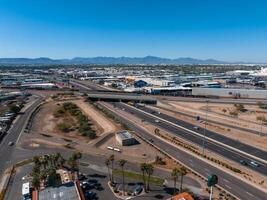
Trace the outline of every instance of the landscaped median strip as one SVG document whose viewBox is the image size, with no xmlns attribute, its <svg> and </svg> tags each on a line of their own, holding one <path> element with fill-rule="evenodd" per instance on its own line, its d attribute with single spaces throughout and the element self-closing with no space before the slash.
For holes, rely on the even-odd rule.
<svg viewBox="0 0 267 200">
<path fill-rule="evenodd" d="M 124 170 L 124 176 L 127 178 L 138 181 L 142 182 L 143 181 L 143 177 L 142 174 L 129 171 Z M 160 186 L 163 186 L 164 181 L 165 180 L 161 178 L 156 176 L 151 176 L 150 179 L 150 183 Z M 116 176 L 122 176 L 122 170 L 116 169 L 113 170 L 113 175 Z"/>
<path fill-rule="evenodd" d="M 267 164 L 267 160 L 264 160 L 248 153 L 242 151 L 236 148 L 230 146 L 226 144 L 224 144 L 218 141 L 208 137 L 206 137 L 198 133 L 181 126 L 176 124 L 172 122 L 170 122 L 164 119 L 154 115 L 146 112 L 124 103 L 126 106 L 136 110 L 150 116 L 158 119 L 179 128 L 196 135 L 202 138 L 205 137 L 205 139 L 217 144 L 218 144 L 224 147 L 228 148 L 241 154 L 243 154 L 261 162 Z"/>
</svg>

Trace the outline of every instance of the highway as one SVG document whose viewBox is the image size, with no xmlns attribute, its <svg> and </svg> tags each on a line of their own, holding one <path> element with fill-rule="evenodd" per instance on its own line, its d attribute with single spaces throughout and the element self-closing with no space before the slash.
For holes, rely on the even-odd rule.
<svg viewBox="0 0 267 200">
<path fill-rule="evenodd" d="M 31 104 L 24 110 L 22 115 L 18 115 L 13 124 L 9 130 L 7 134 L 0 143 L 0 153 L 1 151 L 0 158 L 0 164 L 1 162 L 0 169 L 0 177 L 1 177 L 5 169 L 10 165 L 11 161 L 11 156 L 15 148 L 15 144 L 11 146 L 8 145 L 9 142 L 13 142 L 16 143 L 20 136 L 23 132 L 26 125 L 31 114 L 35 109 L 43 100 L 44 99 L 40 96 L 39 96 L 34 100 L 35 101 Z"/>
<path fill-rule="evenodd" d="M 255 130 L 247 128 L 242 127 L 229 124 L 228 124 L 214 120 L 213 120 L 209 118 L 208 117 L 207 122 L 208 122 L 220 125 L 231 128 L 236 129 L 242 131 L 249 132 L 254 134 L 259 135 L 259 130 Z M 195 120 L 196 120 L 196 116 L 200 116 L 202 118 L 201 121 L 203 121 L 203 117 L 205 117 L 203 113 L 202 117 L 201 115 L 197 115 L 196 113 L 196 115 L 190 114 L 184 112 L 180 112 L 175 110 L 172 110 L 168 108 L 154 107 L 155 108 L 151 108 L 156 110 L 156 108 L 157 108 L 172 112 L 179 115 L 183 115 L 194 119 Z M 261 135 L 267 136 L 267 133 L 263 133 L 265 132 L 261 133 Z M 260 124 L 259 125 L 260 127 Z"/>
<path fill-rule="evenodd" d="M 134 131 L 140 135 L 144 138 L 148 140 L 152 139 L 154 145 L 166 152 L 166 153 L 172 157 L 190 168 L 194 171 L 200 174 L 204 177 L 206 177 L 212 173 L 217 174 L 219 178 L 219 182 L 218 185 L 238 198 L 244 200 L 262 200 L 266 199 L 266 193 L 251 185 L 220 169 L 215 167 L 184 151 L 183 151 L 176 147 L 170 144 L 163 141 L 154 135 L 148 132 L 128 119 L 127 116 L 123 116 L 114 111 L 113 104 L 111 103 L 100 103 L 105 106 L 125 123 Z M 116 103 L 117 106 L 123 105 L 120 103 Z"/>
<path fill-rule="evenodd" d="M 161 140 L 147 132 L 126 118 L 119 116 L 114 110 L 110 108 L 110 110 L 119 117 L 133 130 L 148 140 L 153 139 L 154 145 L 163 150 L 171 156 L 177 160 L 181 162 L 206 178 L 209 174 L 214 173 L 219 176 L 219 186 L 223 188 L 234 195 L 238 198 L 244 200 L 262 200 L 266 199 L 267 194 L 261 190 L 245 182 L 234 176 L 203 161 L 198 158 L 187 153 Z M 248 162 L 251 160 L 243 156 L 217 145 L 207 141 L 206 146 L 207 149 L 212 147 L 215 151 L 217 153 L 228 158 L 233 159 L 237 162 L 242 159 Z M 151 118 L 146 115 L 142 113 L 147 120 L 151 123 L 157 126 L 164 126 L 165 129 L 171 129 L 171 132 L 181 135 L 186 135 L 195 140 L 193 141 L 201 141 L 202 145 L 202 139 L 198 138 L 180 130 L 175 127 L 171 126 L 162 122 L 158 123 L 155 122 L 155 118 Z M 78 88 L 83 88 L 81 89 L 85 92 L 92 89 L 87 85 L 81 85 L 79 84 Z M 256 169 L 261 173 L 266 174 L 266 166 L 262 166 Z M 120 103 L 115 103 L 119 107 L 124 108 L 124 111 L 130 107 Z M 130 114 L 135 113 L 136 109 L 130 111 Z M 137 112 L 139 117 L 141 116 L 140 112 Z M 113 105 L 110 103 L 105 103 L 108 105 Z"/>
<path fill-rule="evenodd" d="M 152 114 L 168 121 L 167 123 L 164 121 L 156 122 L 157 118 L 142 112 L 135 108 L 122 103 L 112 103 L 117 107 L 126 111 L 134 115 L 140 119 L 142 119 L 154 125 L 171 133 L 175 136 L 177 136 L 193 143 L 201 147 L 203 142 L 203 137 L 193 134 L 193 133 L 180 128 L 169 123 L 168 122 L 173 122 L 173 123 L 178 125 L 189 129 L 195 131 L 192 125 L 188 123 L 181 121 L 169 116 L 162 113 L 160 114 Z M 260 158 L 266 160 L 266 152 L 244 144 L 226 137 L 222 136 L 210 131 L 206 131 L 206 136 L 219 141 L 223 143 L 238 149 L 256 156 L 260 156 Z M 242 160 L 245 160 L 248 164 L 252 160 L 244 154 L 233 150 L 221 145 L 211 141 L 207 140 L 205 142 L 205 148 L 214 152 L 222 156 L 234 161 L 238 163 Z M 258 172 L 262 174 L 267 175 L 267 165 L 261 162 L 257 162 L 262 166 L 258 167 L 253 167 L 249 165 L 247 167 Z M 145 107 L 140 107 L 145 111 L 149 112 L 154 112 L 154 111 Z M 204 133 L 197 132 L 202 135 Z"/>
<path fill-rule="evenodd" d="M 249 168 L 262 174 L 267 175 L 267 163 L 266 165 L 267 157 L 267 152 L 261 150 L 249 145 L 244 144 L 240 142 L 221 135 L 211 131 L 207 130 L 206 133 L 206 137 L 219 142 L 226 144 L 232 148 L 228 148 L 215 142 L 210 141 L 206 139 L 205 142 L 205 148 L 210 150 L 220 155 L 225 157 L 238 163 L 242 160 L 246 161 L 249 164 L 254 158 L 249 156 L 245 153 L 252 155 L 256 158 L 259 158 L 257 162 L 262 166 L 258 167 L 255 167 L 248 165 Z M 140 118 L 169 132 L 186 140 L 196 144 L 201 147 L 203 143 L 203 129 L 197 132 L 201 136 L 191 133 L 196 131 L 191 124 L 167 115 L 163 113 L 159 114 L 151 109 L 144 107 L 140 107 L 145 111 L 150 114 L 150 115 L 140 111 L 137 109 L 121 103 L 116 103 L 117 106 L 126 110 Z M 91 85 L 89 86 L 79 83 L 75 85 L 79 88 L 81 88 L 85 91 L 91 91 Z M 156 117 L 164 118 L 167 122 L 162 122 L 158 123 L 154 121 L 159 118 Z M 187 131 L 176 126 L 174 126 L 168 122 L 172 123 L 190 130 L 191 131 Z M 93 85 L 92 89 L 96 89 L 98 85 Z M 233 150 L 234 147 L 237 151 Z M 152 112 L 154 116 L 151 116 Z"/>
</svg>

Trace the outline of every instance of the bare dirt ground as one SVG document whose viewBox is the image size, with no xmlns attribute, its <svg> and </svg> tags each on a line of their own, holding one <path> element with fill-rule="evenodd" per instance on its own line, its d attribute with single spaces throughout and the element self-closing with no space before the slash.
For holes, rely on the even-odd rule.
<svg viewBox="0 0 267 200">
<path fill-rule="evenodd" d="M 126 158 L 131 158 L 131 161 L 135 160 L 134 161 L 139 163 L 142 162 L 154 162 L 156 155 L 164 157 L 161 154 L 156 152 L 154 148 L 151 147 L 139 139 L 135 137 L 139 144 L 134 145 L 130 146 L 121 146 L 116 140 L 114 135 L 113 137 L 111 137 L 99 146 L 100 149 L 105 150 L 107 149 L 107 146 L 109 146 L 117 148 L 121 150 L 122 151 L 121 156 L 125 157 Z M 113 151 L 112 150 L 108 150 L 112 155 Z M 142 151 L 139 150 L 142 149 Z"/>
<path fill-rule="evenodd" d="M 74 101 L 71 102 L 75 103 L 78 107 L 80 107 L 82 110 L 95 125 L 96 123 L 97 128 L 100 129 L 98 136 L 99 135 L 114 132 L 115 132 L 118 130 L 118 126 L 117 126 L 112 122 L 108 119 L 101 113 L 94 108 L 95 107 L 91 105 L 87 102 L 82 101 L 84 100 L 78 100 Z"/>
<path fill-rule="evenodd" d="M 56 125 L 63 120 L 56 118 L 53 115 L 54 111 L 63 103 L 62 98 L 56 99 L 49 98 L 38 113 L 34 119 L 31 131 L 33 135 L 30 140 L 21 145 L 24 148 L 34 149 L 44 145 L 50 146 L 54 146 L 58 148 L 72 148 L 80 151 L 84 153 L 106 155 L 116 154 L 116 157 L 126 159 L 136 163 L 146 162 L 150 162 L 154 160 L 157 154 L 155 150 L 142 141 L 138 139 L 139 144 L 127 147 L 123 147 L 118 144 L 115 138 L 115 132 L 122 130 L 121 126 L 105 116 L 102 112 L 98 111 L 94 106 L 80 98 L 81 99 L 68 99 L 77 105 L 93 124 L 93 129 L 96 130 L 98 138 L 91 140 L 79 135 L 79 133 L 75 132 L 63 133 L 56 129 Z M 115 152 L 107 149 L 107 146 L 112 146 L 121 149 L 121 152 Z M 70 118 L 73 116 L 67 116 L 68 123 L 75 123 L 75 119 Z M 145 149 L 146 154 L 140 154 L 140 149 Z"/>
<path fill-rule="evenodd" d="M 195 116 L 199 115 L 202 119 L 205 118 L 205 111 L 200 110 L 205 106 L 200 103 L 202 105 L 195 105 L 191 103 L 186 103 L 181 102 L 177 103 L 173 103 L 159 104 L 159 111 L 167 114 L 192 124 L 194 126 L 198 126 L 204 128 L 205 124 L 202 120 L 202 123 L 196 121 L 196 118 L 188 117 L 184 115 L 176 113 L 174 112 L 176 111 L 188 114 L 191 114 Z M 207 129 L 223 135 L 234 139 L 249 145 L 252 145 L 267 151 L 267 137 L 260 136 L 256 134 L 232 128 L 229 128 L 225 126 L 216 124 L 215 123 L 207 122 Z M 241 127 L 250 128 L 252 129 L 253 126 L 260 128 L 254 125 L 253 124 L 249 127 L 248 123 L 242 121 L 238 119 L 233 119 L 233 117 L 224 116 L 209 112 L 208 114 L 208 118 L 218 122 Z"/>
</svg>

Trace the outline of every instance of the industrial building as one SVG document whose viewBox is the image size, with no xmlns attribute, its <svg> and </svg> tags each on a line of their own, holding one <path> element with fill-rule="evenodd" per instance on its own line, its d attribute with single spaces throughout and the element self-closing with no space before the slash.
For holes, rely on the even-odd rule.
<svg viewBox="0 0 267 200">
<path fill-rule="evenodd" d="M 267 90 L 261 89 L 251 89 L 227 88 L 192 88 L 192 95 L 194 96 L 217 97 L 242 98 L 246 98 L 263 99 L 267 100 Z"/>
<path fill-rule="evenodd" d="M 122 132 L 117 132 L 115 135 L 115 137 L 118 143 L 123 146 L 128 146 L 133 145 L 137 143 L 136 139 L 127 131 L 120 131 Z"/>
</svg>

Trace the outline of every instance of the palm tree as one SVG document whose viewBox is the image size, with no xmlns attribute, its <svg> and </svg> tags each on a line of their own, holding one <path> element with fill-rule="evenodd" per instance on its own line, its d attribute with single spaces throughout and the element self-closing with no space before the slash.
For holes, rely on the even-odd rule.
<svg viewBox="0 0 267 200">
<path fill-rule="evenodd" d="M 181 167 L 180 170 L 181 180 L 180 189 L 180 193 L 182 190 L 183 178 L 187 173 L 187 169 L 185 167 Z"/>
<path fill-rule="evenodd" d="M 48 158 L 45 154 L 45 156 L 43 156 L 41 162 L 42 164 L 44 169 L 46 170 L 47 168 L 48 162 Z"/>
<path fill-rule="evenodd" d="M 147 165 L 146 163 L 141 163 L 140 166 L 141 172 L 142 170 L 143 183 L 145 191 L 146 191 L 146 177 L 145 176 Z"/>
<path fill-rule="evenodd" d="M 112 155 L 110 155 L 109 159 L 111 162 L 111 182 L 114 183 L 114 178 L 113 174 L 114 166 L 115 157 L 113 153 Z"/>
<path fill-rule="evenodd" d="M 77 172 L 77 176 L 79 176 L 79 161 L 82 157 L 82 153 L 80 152 L 75 152 L 73 155 L 74 159 L 75 159 L 77 164 L 75 165 L 77 165 L 76 168 Z"/>
<path fill-rule="evenodd" d="M 33 159 L 34 164 L 39 165 L 41 165 L 40 157 L 38 156 L 34 156 Z"/>
<path fill-rule="evenodd" d="M 75 170 L 76 170 L 77 166 L 77 162 L 75 158 L 72 156 L 68 159 L 68 161 L 67 162 L 69 166 L 71 171 L 72 179 L 74 179 L 73 175 Z"/>
<path fill-rule="evenodd" d="M 65 159 L 61 156 L 60 156 L 58 161 L 59 163 L 59 167 L 62 168 L 66 161 L 66 159 Z"/>
<path fill-rule="evenodd" d="M 176 185 L 180 172 L 181 171 L 177 168 L 174 168 L 172 171 L 171 176 L 174 182 L 174 190 L 173 195 L 177 194 L 176 193 Z"/>
<path fill-rule="evenodd" d="M 122 173 L 122 178 L 123 192 L 123 196 L 125 193 L 124 194 L 125 190 L 124 175 L 124 165 L 125 165 L 127 161 L 123 159 L 122 159 L 120 160 L 119 161 L 119 166 L 121 167 Z"/>
<path fill-rule="evenodd" d="M 148 175 L 147 186 L 147 190 L 150 190 L 150 178 L 153 173 L 154 169 L 153 165 L 151 164 L 147 164 L 146 171 L 146 172 Z"/>
<path fill-rule="evenodd" d="M 32 177 L 33 175 L 32 184 L 33 188 L 36 188 L 34 189 L 39 190 L 40 184 L 40 179 L 39 174 L 35 173 L 33 173 Z"/>
<path fill-rule="evenodd" d="M 112 182 L 111 178 L 110 169 L 110 160 L 108 159 L 106 159 L 105 164 L 107 166 L 108 170 L 108 174 L 110 182 Z"/>
<path fill-rule="evenodd" d="M 56 166 L 59 166 L 59 162 L 62 157 L 62 156 L 58 151 L 55 155 L 55 162 Z"/>
</svg>

